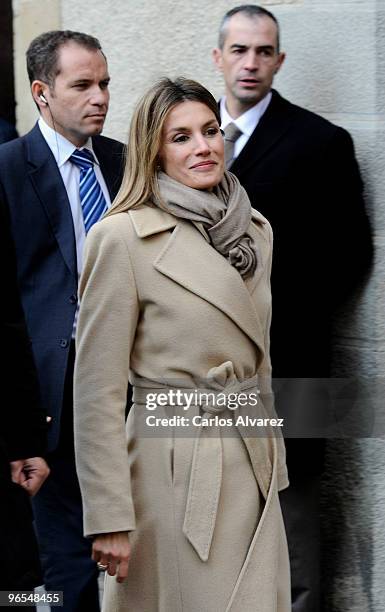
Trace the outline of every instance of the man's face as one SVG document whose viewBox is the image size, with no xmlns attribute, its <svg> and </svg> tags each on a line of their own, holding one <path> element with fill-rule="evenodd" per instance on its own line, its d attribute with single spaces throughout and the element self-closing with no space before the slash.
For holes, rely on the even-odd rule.
<svg viewBox="0 0 385 612">
<path fill-rule="evenodd" d="M 259 102 L 269 91 L 272 85 L 275 73 L 278 71 L 284 60 L 284 54 L 277 51 L 277 27 L 273 20 L 268 17 L 249 17 L 240 13 L 230 18 L 228 22 L 223 49 L 214 49 L 213 55 L 215 63 L 223 73 L 225 82 L 228 109 L 231 115 L 235 118 Z"/>
<path fill-rule="evenodd" d="M 60 72 L 56 77 L 53 87 L 43 87 L 43 92 L 48 102 L 48 106 L 42 108 L 43 117 L 51 127 L 77 146 L 82 146 L 90 136 L 98 135 L 102 132 L 109 102 L 109 77 L 106 60 L 100 50 L 91 50 L 72 42 L 60 47 L 58 65 Z"/>
</svg>

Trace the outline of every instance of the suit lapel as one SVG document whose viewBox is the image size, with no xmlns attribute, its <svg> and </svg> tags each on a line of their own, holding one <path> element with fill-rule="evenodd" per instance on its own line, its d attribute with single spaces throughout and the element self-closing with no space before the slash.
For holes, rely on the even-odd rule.
<svg viewBox="0 0 385 612">
<path fill-rule="evenodd" d="M 257 126 L 239 155 L 231 166 L 230 170 L 240 178 L 243 173 L 249 172 L 251 166 L 256 163 L 262 157 L 279 141 L 290 127 L 292 122 L 292 117 L 295 112 L 296 107 L 282 97 L 273 89 L 271 102 L 259 122 Z"/>
<path fill-rule="evenodd" d="M 124 166 L 123 145 L 112 140 L 100 136 L 96 136 L 92 140 L 93 147 L 98 160 L 100 164 L 101 171 L 109 192 L 111 202 L 115 199 L 122 181 Z"/>
<path fill-rule="evenodd" d="M 71 211 L 65 187 L 55 160 L 37 125 L 25 138 L 30 179 L 38 198 L 43 206 L 65 262 L 71 273 L 77 278 L 76 247 Z"/>
<path fill-rule="evenodd" d="M 193 224 L 183 221 L 178 221 L 177 225 L 166 244 L 154 263 L 155 268 L 160 272 L 189 291 L 210 303 L 223 312 L 256 344 L 262 353 L 264 352 L 264 336 L 255 307 L 250 294 L 241 276 L 197 231 Z"/>
</svg>

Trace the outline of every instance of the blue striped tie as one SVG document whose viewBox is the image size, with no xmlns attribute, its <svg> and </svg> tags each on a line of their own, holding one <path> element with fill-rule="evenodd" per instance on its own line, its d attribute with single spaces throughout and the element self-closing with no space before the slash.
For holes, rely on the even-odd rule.
<svg viewBox="0 0 385 612">
<path fill-rule="evenodd" d="M 107 204 L 100 185 L 97 179 L 94 169 L 95 159 L 91 151 L 84 149 L 80 150 L 76 149 L 69 159 L 73 163 L 80 168 L 79 192 L 84 221 L 85 230 L 87 234 L 94 223 L 98 221 L 107 209 Z"/>
</svg>

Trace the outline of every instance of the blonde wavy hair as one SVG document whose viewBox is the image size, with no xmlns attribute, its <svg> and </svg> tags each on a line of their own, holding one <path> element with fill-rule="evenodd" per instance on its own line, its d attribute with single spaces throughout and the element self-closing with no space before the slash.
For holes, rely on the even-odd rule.
<svg viewBox="0 0 385 612">
<path fill-rule="evenodd" d="M 179 77 L 173 81 L 168 78 L 162 78 L 144 94 L 137 106 L 131 120 L 124 175 L 121 187 L 110 209 L 106 215 L 107 216 L 127 211 L 144 203 L 154 201 L 161 202 L 157 178 L 157 173 L 159 169 L 159 160 L 158 155 L 162 145 L 162 137 L 163 127 L 168 114 L 173 107 L 185 101 L 196 101 L 205 104 L 214 114 L 220 125 L 220 115 L 217 102 L 210 92 L 198 82 L 183 77 Z"/>
</svg>

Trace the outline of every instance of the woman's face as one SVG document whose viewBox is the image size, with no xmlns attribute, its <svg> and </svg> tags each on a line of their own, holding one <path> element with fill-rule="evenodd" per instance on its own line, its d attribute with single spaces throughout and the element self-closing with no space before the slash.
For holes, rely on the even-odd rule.
<svg viewBox="0 0 385 612">
<path fill-rule="evenodd" d="M 159 157 L 163 171 L 172 178 L 185 185 L 199 190 L 210 190 L 221 181 L 224 171 L 224 143 L 217 120 L 213 112 L 204 103 L 193 101 L 183 101 L 170 110 L 164 125 L 162 135 L 162 145 L 159 153 Z"/>
</svg>

